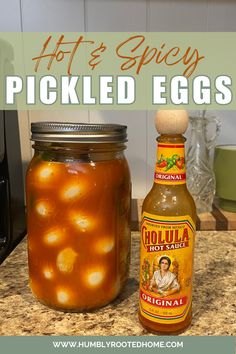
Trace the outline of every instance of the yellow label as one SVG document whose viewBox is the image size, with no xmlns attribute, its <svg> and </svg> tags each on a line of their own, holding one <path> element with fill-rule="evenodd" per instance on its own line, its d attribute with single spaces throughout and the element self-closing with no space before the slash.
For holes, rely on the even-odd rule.
<svg viewBox="0 0 236 354">
<path fill-rule="evenodd" d="M 154 322 L 168 324 L 178 323 L 184 321 L 191 305 L 192 291 L 193 253 L 195 230 L 195 226 L 190 216 L 183 216 L 167 217 L 154 215 L 144 212 L 142 216 L 141 233 L 141 251 L 140 284 L 140 311 L 142 316 Z"/>
<path fill-rule="evenodd" d="M 182 184 L 186 183 L 186 172 L 185 161 L 184 152 L 185 154 L 184 144 L 171 144 L 159 143 L 157 151 L 157 159 L 154 178 L 155 183 L 164 184 Z"/>
</svg>

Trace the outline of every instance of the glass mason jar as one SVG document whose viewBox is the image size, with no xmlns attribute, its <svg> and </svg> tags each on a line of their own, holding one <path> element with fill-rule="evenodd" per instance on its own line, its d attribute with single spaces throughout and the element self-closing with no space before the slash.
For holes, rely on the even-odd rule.
<svg viewBox="0 0 236 354">
<path fill-rule="evenodd" d="M 128 275 L 130 252 L 130 204 L 131 187 L 129 167 L 124 155 L 126 136 L 126 126 L 111 124 L 81 124 L 41 122 L 33 123 L 31 127 L 35 153 L 28 169 L 26 180 L 28 236 L 28 256 L 30 285 L 33 293 L 38 300 L 52 308 L 70 311 L 82 311 L 97 308 L 107 304 L 116 298 L 124 285 Z"/>
</svg>

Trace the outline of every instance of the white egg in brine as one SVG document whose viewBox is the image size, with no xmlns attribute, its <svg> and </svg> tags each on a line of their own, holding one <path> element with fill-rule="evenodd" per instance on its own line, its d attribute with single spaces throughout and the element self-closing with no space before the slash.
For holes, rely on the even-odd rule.
<svg viewBox="0 0 236 354">
<path fill-rule="evenodd" d="M 74 269 L 74 264 L 78 255 L 73 249 L 68 247 L 59 252 L 59 253 L 57 257 L 56 264 L 60 272 L 67 273 L 71 273 Z"/>
</svg>

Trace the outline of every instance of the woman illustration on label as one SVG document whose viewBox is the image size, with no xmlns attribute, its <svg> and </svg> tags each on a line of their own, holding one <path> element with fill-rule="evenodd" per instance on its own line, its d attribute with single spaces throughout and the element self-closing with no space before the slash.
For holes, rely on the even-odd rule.
<svg viewBox="0 0 236 354">
<path fill-rule="evenodd" d="M 179 291 L 180 290 L 180 286 L 176 277 L 169 269 L 171 264 L 171 262 L 170 258 L 166 256 L 162 256 L 159 261 L 159 264 L 160 270 L 155 271 L 152 278 L 150 282 L 149 290 L 160 294 L 161 296 L 162 297 L 171 295 Z"/>
</svg>

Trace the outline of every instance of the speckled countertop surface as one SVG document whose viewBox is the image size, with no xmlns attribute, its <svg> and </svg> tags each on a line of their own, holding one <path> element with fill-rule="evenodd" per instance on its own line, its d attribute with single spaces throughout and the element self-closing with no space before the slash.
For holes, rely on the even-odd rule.
<svg viewBox="0 0 236 354">
<path fill-rule="evenodd" d="M 138 285 L 139 263 L 139 233 L 132 233 L 132 260 L 130 276 L 126 287 L 118 299 L 106 307 L 91 313 L 63 313 L 49 309 L 35 300 L 28 285 L 26 241 L 23 241 L 0 267 L 0 335 L 148 335 L 147 331 L 142 328 L 138 321 Z M 198 232 L 196 239 L 195 262 L 195 274 L 193 300 L 193 317 L 192 326 L 182 335 L 236 335 L 236 329 L 236 275 L 236 231 Z"/>
</svg>

